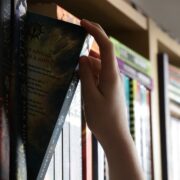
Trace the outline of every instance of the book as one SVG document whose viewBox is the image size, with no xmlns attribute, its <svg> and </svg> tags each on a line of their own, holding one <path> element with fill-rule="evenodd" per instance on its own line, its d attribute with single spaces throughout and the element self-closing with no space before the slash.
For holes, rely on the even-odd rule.
<svg viewBox="0 0 180 180">
<path fill-rule="evenodd" d="M 82 122 L 81 113 L 81 84 L 79 83 L 76 89 L 71 105 L 69 111 L 70 129 L 70 157 L 70 179 L 75 179 L 82 180 L 82 137 L 82 125 L 81 120 Z"/>
<path fill-rule="evenodd" d="M 83 112 L 82 113 L 82 156 L 83 164 L 82 162 L 83 172 L 83 180 L 93 180 L 93 145 L 92 147 L 93 143 L 92 134 L 90 130 L 87 125 L 87 124 L 85 120 L 85 116 Z"/>
<path fill-rule="evenodd" d="M 168 82 L 169 76 L 169 58 L 167 54 L 165 53 L 160 53 L 162 54 L 158 54 L 158 73 L 159 81 L 158 79 L 159 85 L 159 99 L 160 117 L 160 126 L 161 138 L 161 142 L 162 166 L 163 166 L 162 171 L 163 179 L 165 180 L 170 179 L 172 178 L 168 175 L 169 171 L 168 169 L 169 167 L 168 163 L 169 159 L 169 136 L 169 129 L 168 129 L 170 121 L 169 102 L 168 92 L 168 88 L 169 80 Z"/>
<path fill-rule="evenodd" d="M 134 89 L 133 91 L 134 84 L 132 79 L 130 79 L 129 84 L 129 112 L 130 128 L 130 132 L 133 139 L 134 141 L 135 139 L 135 122 L 134 107 Z"/>
<path fill-rule="evenodd" d="M 153 176 L 152 175 L 153 171 L 152 173 L 152 150 L 151 133 L 151 126 L 150 121 L 151 123 L 150 114 L 150 93 L 142 84 L 140 87 L 141 105 L 141 124 L 142 130 L 141 134 L 142 148 L 142 154 L 143 168 L 145 175 L 146 179 L 147 179 L 151 180 Z"/>
<path fill-rule="evenodd" d="M 1 0 L 0 3 L 0 179 L 8 180 L 9 179 L 10 169 L 10 123 L 12 119 L 10 119 L 11 115 L 10 98 L 11 93 L 10 91 L 11 75 L 12 59 L 11 54 L 12 56 L 12 42 L 11 44 L 12 38 L 12 23 L 11 25 L 12 20 L 11 17 L 12 13 L 11 8 L 12 8 L 10 0 Z"/>
<path fill-rule="evenodd" d="M 64 179 L 70 180 L 70 115 L 69 111 L 68 111 L 65 121 L 62 132 L 63 137 L 62 142 L 63 149 L 62 152 L 62 156 L 63 166 L 62 170 L 63 178 Z"/>
<path fill-rule="evenodd" d="M 172 116 L 176 118 L 180 118 L 180 113 L 179 108 L 180 110 L 180 105 L 177 104 L 172 101 L 170 101 L 169 105 L 171 117 Z"/>
<path fill-rule="evenodd" d="M 55 150 L 55 155 L 54 153 L 55 159 L 55 179 L 62 180 L 63 180 L 63 150 L 62 137 L 63 133 L 61 133 L 58 139 L 57 144 Z"/>
<path fill-rule="evenodd" d="M 141 72 L 137 70 L 131 66 L 127 64 L 122 60 L 117 57 L 116 59 L 117 59 L 118 64 L 120 71 L 121 72 L 129 77 L 133 79 L 135 79 L 141 83 L 141 84 L 145 85 L 148 89 L 152 89 L 153 87 L 153 82 L 151 78 Z"/>
<path fill-rule="evenodd" d="M 114 46 L 115 50 L 115 54 L 117 58 L 123 61 L 130 66 L 142 73 L 149 77 L 151 77 L 151 68 L 150 61 L 149 61 L 145 58 L 131 49 L 126 46 L 114 38 L 112 37 L 110 37 L 110 39 Z"/>
<path fill-rule="evenodd" d="M 27 114 L 27 158 L 28 176 L 32 179 L 43 179 L 52 156 L 67 113 L 74 93 L 77 85 L 78 79 L 75 71 L 78 61 L 80 55 L 88 53 L 92 39 L 86 36 L 88 35 L 83 28 L 76 25 L 35 14 L 29 13 L 27 21 L 27 28 L 28 32 L 27 47 L 28 52 L 27 59 Z"/>
<path fill-rule="evenodd" d="M 126 75 L 122 74 L 121 75 L 123 80 L 124 86 L 125 94 L 126 108 L 127 106 L 126 110 L 127 109 L 126 115 L 127 113 L 128 124 L 130 128 L 130 121 L 129 112 L 130 98 L 130 92 L 129 79 Z"/>
<path fill-rule="evenodd" d="M 100 143 L 98 141 L 97 149 L 98 147 L 98 180 L 104 180 L 105 172 L 105 156 L 104 151 Z"/>
</svg>

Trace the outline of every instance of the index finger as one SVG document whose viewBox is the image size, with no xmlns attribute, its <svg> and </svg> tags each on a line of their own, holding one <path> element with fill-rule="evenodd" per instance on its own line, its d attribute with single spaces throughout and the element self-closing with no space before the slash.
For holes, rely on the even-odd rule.
<svg viewBox="0 0 180 180">
<path fill-rule="evenodd" d="M 104 31 L 101 27 L 100 25 L 93 23 L 89 21 L 83 19 L 81 22 L 82 27 L 84 27 L 87 31 L 90 34 L 94 37 L 99 46 L 100 50 L 100 54 L 102 62 L 102 71 L 106 71 L 103 73 L 109 74 L 110 71 L 114 71 L 115 69 L 115 57 L 113 49 L 113 46 L 108 37 Z"/>
</svg>

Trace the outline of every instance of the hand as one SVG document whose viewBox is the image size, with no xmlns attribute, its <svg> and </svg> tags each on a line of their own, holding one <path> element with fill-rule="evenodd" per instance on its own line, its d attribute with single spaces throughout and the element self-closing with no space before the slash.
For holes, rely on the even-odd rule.
<svg viewBox="0 0 180 180">
<path fill-rule="evenodd" d="M 103 147 L 108 161 L 110 178 L 112 180 L 118 180 L 122 179 L 131 180 L 144 180 L 143 170 L 141 169 L 134 143 L 129 132 L 126 114 L 125 97 L 123 89 L 123 83 L 121 79 L 113 49 L 113 46 L 107 36 L 103 29 L 97 24 L 86 20 L 82 20 L 81 24 L 95 39 L 99 46 L 100 50 L 100 59 L 92 56 L 84 57 L 80 58 L 80 76 L 82 88 L 82 93 L 85 111 L 85 115 L 88 126 L 99 141 Z"/>
<path fill-rule="evenodd" d="M 103 144 L 110 143 L 115 138 L 116 132 L 127 133 L 129 132 L 127 122 L 125 105 L 125 101 L 123 89 L 123 83 L 121 79 L 116 59 L 114 53 L 113 46 L 108 37 L 102 28 L 98 24 L 90 22 L 86 20 L 81 20 L 81 26 L 83 27 L 94 37 L 98 44 L 100 49 L 100 59 L 91 56 L 85 57 L 81 57 L 80 62 L 80 77 L 82 84 L 82 92 L 85 111 L 86 120 L 89 127 L 98 140 Z"/>
</svg>

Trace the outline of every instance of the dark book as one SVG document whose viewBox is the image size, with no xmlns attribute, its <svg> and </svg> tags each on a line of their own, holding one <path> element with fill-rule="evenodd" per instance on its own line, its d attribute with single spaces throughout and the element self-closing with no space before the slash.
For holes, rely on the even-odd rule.
<svg viewBox="0 0 180 180">
<path fill-rule="evenodd" d="M 30 13 L 29 12 L 27 20 L 27 32 L 28 36 L 27 43 L 27 49 L 28 53 L 27 58 L 27 156 L 28 178 L 31 179 L 44 179 L 45 174 L 52 156 L 53 155 L 58 138 L 61 131 L 74 93 L 78 82 L 77 74 L 75 72 L 80 55 L 88 52 L 90 47 L 91 38 L 87 38 L 87 34 L 82 27 L 65 22 L 42 16 Z"/>
<path fill-rule="evenodd" d="M 93 179 L 98 179 L 98 142 L 94 135 L 92 137 L 92 152 L 93 158 L 92 156 L 93 162 L 92 161 L 93 172 Z"/>
<path fill-rule="evenodd" d="M 10 178 L 15 180 L 20 179 L 27 180 L 26 155 L 25 145 L 26 133 L 26 104 L 24 103 L 26 99 L 26 87 L 25 85 L 27 81 L 26 64 L 26 60 L 25 37 L 25 19 L 26 11 L 27 7 L 26 0 L 20 0 L 18 1 L 10 2 L 12 5 L 11 9 L 12 9 L 12 38 L 11 42 L 12 48 L 12 68 L 10 88 L 11 92 L 10 93 L 10 103 L 11 109 L 10 113 L 11 117 L 11 122 L 10 131 L 11 137 L 10 141 L 11 146 L 10 165 Z"/>
<path fill-rule="evenodd" d="M 10 84 L 11 74 L 12 60 L 11 56 L 12 52 L 11 53 L 12 48 L 11 44 L 12 38 L 12 26 L 11 21 L 12 23 L 11 14 L 12 16 L 11 5 L 11 1 L 9 0 L 1 0 L 0 3 L 0 179 L 7 180 L 9 179 L 10 167 L 10 136 L 9 132 L 10 124 L 10 103 L 9 99 L 10 95 Z"/>
<path fill-rule="evenodd" d="M 168 154 L 169 148 L 169 125 L 170 121 L 169 102 L 168 91 L 168 87 L 169 81 L 168 83 L 169 75 L 169 67 L 168 69 L 169 63 L 169 59 L 167 54 L 165 53 L 163 53 L 158 55 L 158 71 L 159 89 L 159 99 L 160 117 L 160 123 L 161 141 L 161 152 L 162 158 L 161 156 L 162 162 L 162 175 L 164 180 L 172 179 L 170 178 L 168 174 L 169 172 L 168 167 L 169 165 L 168 164 L 169 158 L 168 160 L 169 152 Z"/>
</svg>

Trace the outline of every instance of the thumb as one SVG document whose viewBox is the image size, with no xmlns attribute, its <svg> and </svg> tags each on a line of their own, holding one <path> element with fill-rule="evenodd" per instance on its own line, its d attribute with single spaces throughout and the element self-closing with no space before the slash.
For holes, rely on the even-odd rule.
<svg viewBox="0 0 180 180">
<path fill-rule="evenodd" d="M 98 93 L 97 89 L 93 75 L 93 73 L 90 66 L 89 58 L 85 56 L 84 56 L 80 58 L 79 65 L 80 80 L 81 80 L 82 91 L 83 97 L 86 102 L 88 101 L 88 102 L 92 100 L 92 98 L 96 97 L 97 93 Z"/>
</svg>

